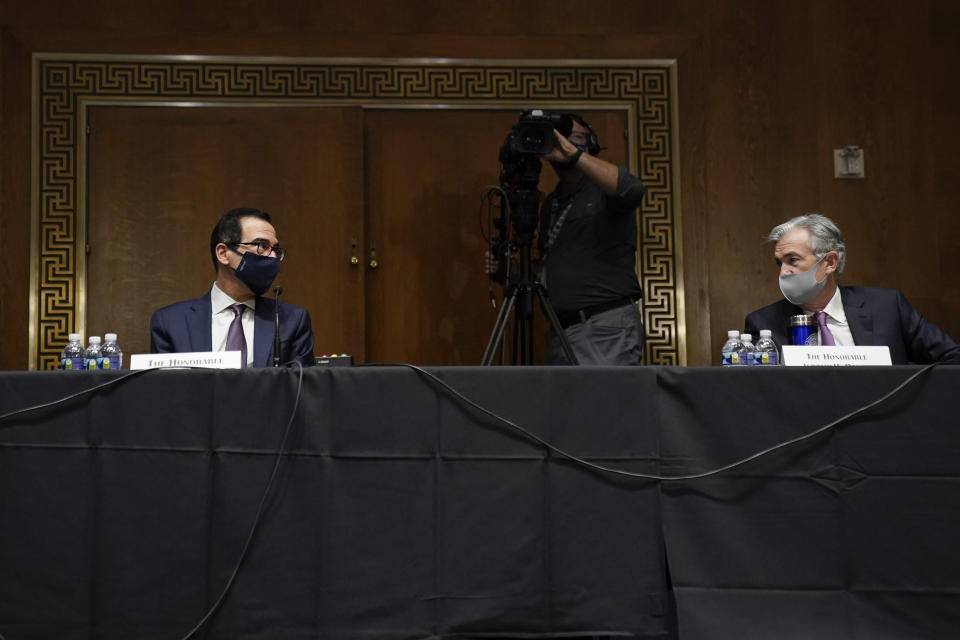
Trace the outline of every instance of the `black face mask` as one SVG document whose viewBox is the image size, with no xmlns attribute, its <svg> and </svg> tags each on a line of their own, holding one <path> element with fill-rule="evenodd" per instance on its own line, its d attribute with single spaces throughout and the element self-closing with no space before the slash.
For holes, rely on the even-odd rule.
<svg viewBox="0 0 960 640">
<path fill-rule="evenodd" d="M 252 252 L 241 253 L 231 248 L 236 253 L 242 256 L 240 263 L 234 270 L 237 278 L 252 291 L 254 295 L 259 296 L 267 291 L 280 270 L 281 262 L 278 258 L 258 255 Z"/>
</svg>

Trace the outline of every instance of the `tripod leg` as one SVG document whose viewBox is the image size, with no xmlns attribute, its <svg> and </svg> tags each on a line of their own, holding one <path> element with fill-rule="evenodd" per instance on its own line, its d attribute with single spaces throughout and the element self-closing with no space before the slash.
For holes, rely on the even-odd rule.
<svg viewBox="0 0 960 640">
<path fill-rule="evenodd" d="M 517 328 L 517 343 L 519 347 L 519 355 L 515 357 L 515 363 L 522 365 L 533 365 L 533 320 L 534 310 L 532 286 L 524 281 L 518 285 L 519 292 L 518 301 L 515 311 L 515 324 Z"/>
<path fill-rule="evenodd" d="M 502 343 L 504 330 L 509 319 L 510 314 L 513 312 L 518 292 L 518 288 L 514 288 L 509 297 L 505 299 L 499 313 L 487 345 L 485 349 L 481 363 L 482 366 L 488 366 L 492 364 L 494 355 Z"/>
<path fill-rule="evenodd" d="M 563 328 L 549 300 L 545 294 L 543 287 L 538 285 L 535 290 L 548 317 L 552 328 L 559 340 L 564 353 L 570 364 L 575 365 L 579 364 Z"/>
</svg>

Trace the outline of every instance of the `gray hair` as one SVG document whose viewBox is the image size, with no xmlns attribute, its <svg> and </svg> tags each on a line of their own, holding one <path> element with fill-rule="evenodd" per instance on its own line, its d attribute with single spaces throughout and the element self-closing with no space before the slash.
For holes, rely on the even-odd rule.
<svg viewBox="0 0 960 640">
<path fill-rule="evenodd" d="M 837 269 L 837 275 L 842 274 L 846 263 L 845 240 L 843 234 L 832 220 L 822 215 L 814 213 L 793 218 L 773 228 L 767 237 L 768 241 L 776 243 L 787 233 L 796 228 L 806 229 L 809 233 L 808 247 L 818 259 L 822 259 L 828 252 L 835 251 L 839 257 Z"/>
</svg>

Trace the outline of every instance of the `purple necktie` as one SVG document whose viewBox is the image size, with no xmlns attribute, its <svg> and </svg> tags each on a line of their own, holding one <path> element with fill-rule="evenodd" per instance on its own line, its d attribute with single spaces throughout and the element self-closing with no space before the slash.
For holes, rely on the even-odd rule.
<svg viewBox="0 0 960 640">
<path fill-rule="evenodd" d="M 825 312 L 821 311 L 815 314 L 820 331 L 821 343 L 822 346 L 835 346 L 836 344 L 833 336 L 826 324 L 826 316 Z"/>
<path fill-rule="evenodd" d="M 241 368 L 247 367 L 247 345 L 243 329 L 242 322 L 243 312 L 247 305 L 238 302 L 230 307 L 235 313 L 235 317 L 231 323 L 228 330 L 225 351 L 241 351 Z"/>
</svg>

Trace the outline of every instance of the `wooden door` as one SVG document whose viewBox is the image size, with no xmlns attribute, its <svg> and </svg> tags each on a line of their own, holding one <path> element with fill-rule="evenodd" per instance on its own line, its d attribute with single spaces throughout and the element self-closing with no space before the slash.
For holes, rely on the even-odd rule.
<svg viewBox="0 0 960 640">
<path fill-rule="evenodd" d="M 154 309 L 173 302 L 206 294 L 215 278 L 209 247 L 210 234 L 219 216 L 234 207 L 253 207 L 270 212 L 281 244 L 289 250 L 277 283 L 284 287 L 283 299 L 306 308 L 311 314 L 316 340 L 316 353 L 346 352 L 364 360 L 363 268 L 350 262 L 355 248 L 364 247 L 362 109 L 356 108 L 220 107 L 214 108 L 134 107 L 91 107 L 89 121 L 86 333 L 96 335 L 115 330 L 126 354 L 149 351 L 149 317 Z"/>
<path fill-rule="evenodd" d="M 367 271 L 367 360 L 435 365 L 479 365 L 498 312 L 490 303 L 490 292 L 502 298 L 501 286 L 492 284 L 484 273 L 486 214 L 481 198 L 486 185 L 499 185 L 499 150 L 521 110 L 367 110 L 364 123 L 369 251 L 376 251 L 378 269 Z M 606 149 L 601 156 L 615 163 L 626 163 L 625 112 L 609 110 L 585 113 Z M 533 340 L 537 362 L 541 351 L 546 324 L 539 309 L 535 313 Z M 546 193 L 556 186 L 556 175 L 545 161 L 540 174 L 539 188 Z"/>
</svg>

